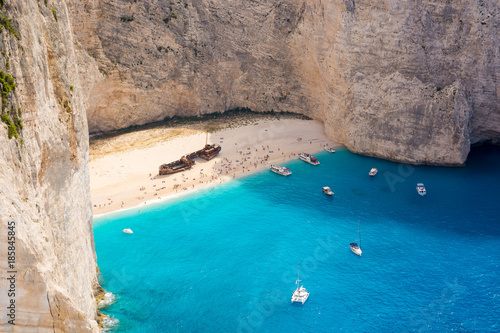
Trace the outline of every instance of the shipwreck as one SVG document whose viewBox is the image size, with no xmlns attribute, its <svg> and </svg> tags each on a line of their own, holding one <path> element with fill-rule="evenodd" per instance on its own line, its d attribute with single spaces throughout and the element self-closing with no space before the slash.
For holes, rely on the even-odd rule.
<svg viewBox="0 0 500 333">
<path fill-rule="evenodd" d="M 215 157 L 221 150 L 221 146 L 214 144 L 206 144 L 204 148 L 187 155 L 182 156 L 179 160 L 166 164 L 160 165 L 159 170 L 159 175 L 166 175 L 179 172 L 184 171 L 189 169 L 195 164 L 194 159 L 198 157 L 202 158 L 208 161 Z"/>
</svg>

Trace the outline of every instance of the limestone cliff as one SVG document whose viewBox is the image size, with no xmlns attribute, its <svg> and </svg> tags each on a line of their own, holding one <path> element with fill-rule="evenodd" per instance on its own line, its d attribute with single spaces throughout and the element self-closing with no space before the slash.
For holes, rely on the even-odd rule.
<svg viewBox="0 0 500 333">
<path fill-rule="evenodd" d="M 10 32 L 4 18 L 0 42 L 1 55 L 0 60 L 0 79 L 8 75 L 15 79 L 15 87 L 2 80 L 2 121 L 0 125 L 0 246 L 0 332 L 97 332 L 96 309 L 93 288 L 96 283 L 96 260 L 94 248 L 88 174 L 88 131 L 84 102 L 67 7 L 65 1 L 7 0 L 3 2 L 1 17 L 12 19 Z M 15 262 L 12 268 L 8 263 L 8 231 L 15 232 Z M 7 306 L 13 298 L 15 302 L 15 326 L 8 323 Z M 6 279 L 15 271 L 14 295 L 7 295 L 12 282 Z M 8 229 L 8 222 L 14 223 L 15 228 Z"/>
<path fill-rule="evenodd" d="M 88 132 L 105 131 L 160 120 L 169 116 L 197 115 L 243 107 L 258 111 L 293 111 L 322 120 L 329 135 L 355 152 L 414 163 L 443 164 L 463 164 L 471 144 L 484 141 L 500 142 L 500 115 L 499 0 L 415 0 L 274 0 L 144 1 L 124 0 L 1 0 L 0 62 L 2 97 L 0 136 L 0 274 L 0 330 L 14 332 L 77 332 L 98 331 L 93 287 L 96 283 L 96 262 L 92 232 L 92 218 L 88 185 Z M 8 289 L 8 222 L 15 222 L 16 326 L 10 325 L 4 313 L 10 298 L 4 291 Z"/>
<path fill-rule="evenodd" d="M 355 152 L 414 163 L 443 164 L 463 164 L 471 143 L 500 140 L 499 29 L 499 1 L 470 0 L 438 1 L 345 0 L 319 1 L 306 0 L 256 1 L 233 0 L 183 1 L 68 0 L 75 39 L 80 43 L 79 60 L 82 70 L 82 84 L 88 103 L 87 115 L 91 132 L 106 131 L 159 120 L 174 115 L 196 115 L 243 107 L 258 111 L 276 110 L 303 113 L 325 122 L 327 134 Z"/>
</svg>

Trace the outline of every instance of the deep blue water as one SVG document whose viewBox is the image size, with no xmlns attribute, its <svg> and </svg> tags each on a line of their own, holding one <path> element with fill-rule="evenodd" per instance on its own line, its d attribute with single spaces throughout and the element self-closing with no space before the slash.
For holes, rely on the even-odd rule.
<svg viewBox="0 0 500 333">
<path fill-rule="evenodd" d="M 500 147 L 483 146 L 472 150 L 466 168 L 414 167 L 353 154 L 346 150 L 338 150 L 336 154 L 318 153 L 321 165 L 316 167 L 297 160 L 286 164 L 294 173 L 286 178 L 266 171 L 208 190 L 153 206 L 96 218 L 94 225 L 96 248 L 104 288 L 117 296 L 117 302 L 103 312 L 119 319 L 118 332 L 338 332 L 500 332 Z M 290 303 L 300 260 L 302 284 L 310 291 L 309 299 L 302 307 Z M 358 219 L 361 227 L 362 258 L 355 255 L 349 250 L 349 243 L 357 238 Z M 420 198 L 415 189 L 416 182 L 424 182 L 428 195 Z M 330 186 L 335 193 L 333 198 L 322 194 L 321 186 Z M 372 166 L 380 170 L 373 179 L 367 175 Z M 123 228 L 133 228 L 134 235 L 123 234 Z"/>
</svg>

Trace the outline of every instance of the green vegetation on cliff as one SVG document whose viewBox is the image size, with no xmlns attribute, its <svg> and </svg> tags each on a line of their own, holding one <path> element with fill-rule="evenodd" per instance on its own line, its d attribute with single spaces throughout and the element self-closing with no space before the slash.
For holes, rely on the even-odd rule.
<svg viewBox="0 0 500 333">
<path fill-rule="evenodd" d="M 13 137 L 20 140 L 20 141 L 22 145 L 22 140 L 23 139 L 19 138 L 19 133 L 23 127 L 22 122 L 21 118 L 20 120 L 21 110 L 19 109 L 13 109 L 8 113 L 2 113 L 0 116 L 1 120 L 7 125 L 9 140 Z M 10 114 L 14 116 L 11 118 Z"/>
<path fill-rule="evenodd" d="M 123 16 L 119 19 L 123 22 L 129 22 L 134 21 L 134 19 L 133 14 L 132 16 L 128 17 L 130 16 Z"/>
<path fill-rule="evenodd" d="M 13 108 L 9 111 L 7 108 L 9 101 L 9 94 L 15 91 L 16 87 L 15 80 L 13 76 L 2 71 L 0 71 L 0 82 L 1 88 L 0 92 L 1 96 L 1 101 L 0 120 L 6 124 L 9 140 L 13 137 L 20 140 L 21 146 L 23 142 L 19 135 L 23 127 L 21 117 L 21 108 Z M 19 40 L 19 36 L 11 24 L 11 19 L 3 15 L 5 11 L 0 14 L 0 34 L 5 29 Z M 8 59 L 5 60 L 5 66 L 8 70 L 10 67 L 10 63 Z M 4 4 L 4 0 L 0 0 L 0 10 L 3 9 Z M 2 50 L 1 53 L 7 59 L 7 53 Z"/>
<path fill-rule="evenodd" d="M 13 137 L 20 140 L 22 145 L 22 140 L 19 135 L 23 127 L 21 117 L 22 112 L 20 108 L 13 108 L 9 111 L 10 110 L 5 111 L 7 107 L 9 95 L 11 92 L 15 91 L 16 86 L 14 77 L 10 74 L 6 74 L 2 71 L 0 71 L 0 78 L 1 90 L 2 104 L 0 116 L 1 120 L 7 125 L 8 135 L 9 139 Z"/>
<path fill-rule="evenodd" d="M 2 32 L 4 28 L 17 38 L 19 39 L 19 36 L 11 24 L 11 19 L 8 18 L 0 14 L 0 33 Z M 0 10 L 2 10 L 4 5 L 5 0 L 0 0 Z"/>
<path fill-rule="evenodd" d="M 16 85 L 15 86 L 15 81 L 13 76 L 9 74 L 6 74 L 2 71 L 0 71 L 0 83 L 2 86 L 1 92 L 2 102 L 2 112 L 4 111 L 7 106 L 7 102 L 8 96 L 9 93 L 15 91 Z"/>
<path fill-rule="evenodd" d="M 51 10 L 55 20 L 57 23 L 58 19 L 57 14 L 55 9 L 53 7 Z"/>
<path fill-rule="evenodd" d="M 0 15 L 0 33 L 2 32 L 4 28 L 17 38 L 19 38 L 19 36 L 11 24 L 11 19 L 8 18 L 2 15 Z M 1 5 L 0 7 L 1 9 Z"/>
</svg>

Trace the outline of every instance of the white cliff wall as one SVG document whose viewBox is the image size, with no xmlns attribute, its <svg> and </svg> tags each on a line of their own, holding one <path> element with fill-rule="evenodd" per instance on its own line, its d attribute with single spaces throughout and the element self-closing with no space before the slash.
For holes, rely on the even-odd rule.
<svg viewBox="0 0 500 333">
<path fill-rule="evenodd" d="M 23 143 L 14 137 L 9 139 L 6 125 L 0 121 L 0 254 L 0 332 L 98 332 L 96 317 L 96 305 L 92 290 L 96 283 L 96 259 L 94 249 L 88 173 L 88 130 L 83 96 L 67 8 L 64 1 L 49 0 L 46 6 L 43 1 L 29 0 L 7 0 L 4 6 L 5 15 L 12 18 L 12 24 L 20 38 L 16 38 L 4 29 L 1 34 L 0 47 L 5 53 L 0 58 L 0 70 L 15 76 L 16 90 L 9 95 L 5 113 L 12 108 L 21 108 L 22 129 L 18 134 Z M 8 297 L 7 291 L 10 287 L 6 272 L 11 269 L 7 261 L 7 221 L 15 222 L 15 246 L 16 250 L 15 267 L 15 297 Z M 8 323 L 9 317 L 4 313 L 11 299 L 15 299 L 16 313 L 15 326 Z M 57 16 L 57 22 L 52 12 L 53 7 Z M 8 59 L 9 67 L 5 65 Z"/>
<path fill-rule="evenodd" d="M 87 112 L 90 132 L 107 131 L 164 119 L 171 116 L 190 116 L 246 107 L 256 111 L 290 111 L 304 114 L 323 121 L 329 135 L 355 152 L 414 163 L 443 164 L 463 164 L 471 143 L 500 140 L 499 31 L 499 1 L 459 0 L 453 2 L 372 0 L 323 1 L 301 0 L 251 1 L 235 0 L 142 2 L 101 0 L 71 0 L 69 6 L 76 38 L 85 50 L 80 58 L 85 68 L 94 63 L 98 69 L 88 70 L 85 76 L 86 97 L 89 102 Z"/>
<path fill-rule="evenodd" d="M 451 2 L 437 1 L 360 1 L 345 1 L 341 38 L 336 42 L 341 45 L 344 58 L 347 88 L 327 115 L 326 128 L 333 137 L 346 144 L 349 149 L 359 153 L 414 163 L 449 165 L 461 164 L 465 161 L 471 144 L 485 141 L 500 142 L 500 87 L 499 80 L 500 58 L 498 52 L 500 44 L 498 23 L 500 8 L 498 1 L 460 0 Z"/>
<path fill-rule="evenodd" d="M 468 0 L 444 1 L 345 0 L 320 1 L 314 0 L 253 1 L 233 0 L 192 1 L 58 0 L 5 0 L 4 15 L 11 18 L 19 39 L 4 28 L 0 36 L 0 70 L 15 77 L 16 90 L 7 95 L 4 113 L 15 119 L 21 107 L 22 129 L 18 128 L 18 138 L 10 138 L 6 124 L 0 122 L 0 246 L 7 246 L 7 221 L 14 221 L 16 234 L 16 326 L 9 325 L 6 316 L 1 316 L 0 329 L 14 332 L 97 331 L 96 308 L 93 291 L 96 280 L 96 263 L 92 232 L 92 219 L 88 183 L 88 132 L 106 131 L 163 119 L 170 116 L 198 115 L 245 107 L 257 111 L 293 111 L 324 121 L 327 133 L 354 152 L 414 163 L 453 165 L 465 162 L 471 144 L 484 141 L 500 142 L 499 29 L 499 1 Z M 0 251 L 0 290 L 7 290 L 7 250 Z M 10 299 L 2 292 L 0 299 L 2 310 Z"/>
</svg>

